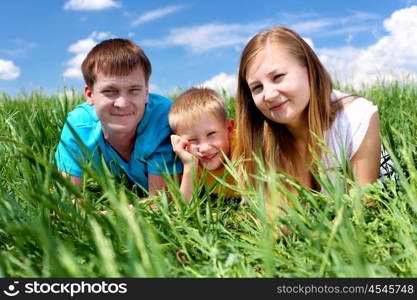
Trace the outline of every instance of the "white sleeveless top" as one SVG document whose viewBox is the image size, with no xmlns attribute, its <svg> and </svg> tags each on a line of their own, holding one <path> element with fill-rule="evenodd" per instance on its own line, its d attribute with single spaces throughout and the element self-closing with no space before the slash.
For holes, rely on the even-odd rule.
<svg viewBox="0 0 417 300">
<path fill-rule="evenodd" d="M 351 101 L 349 97 L 346 100 L 346 104 L 338 113 L 333 123 L 331 128 L 324 133 L 324 138 L 330 154 L 325 152 L 322 157 L 322 163 L 328 170 L 330 178 L 335 176 L 330 174 L 340 167 L 344 158 L 351 160 L 361 145 L 369 126 L 371 116 L 377 111 L 377 106 L 363 97 L 353 98 Z M 332 100 L 335 101 L 345 96 L 349 95 L 336 90 L 332 91 Z"/>
</svg>

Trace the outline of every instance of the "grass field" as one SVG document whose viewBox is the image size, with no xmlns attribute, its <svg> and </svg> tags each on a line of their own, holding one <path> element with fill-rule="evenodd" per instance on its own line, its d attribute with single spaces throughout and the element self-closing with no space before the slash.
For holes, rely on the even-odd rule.
<svg viewBox="0 0 417 300">
<path fill-rule="evenodd" d="M 293 234 L 275 239 L 274 224 L 265 221 L 264 196 L 262 189 L 249 188 L 242 192 L 247 204 L 226 203 L 221 199 L 211 199 L 209 194 L 197 195 L 189 206 L 180 205 L 178 183 L 172 182 L 168 192 L 159 197 L 157 211 L 152 210 L 149 203 L 140 205 L 134 190 L 128 190 L 124 184 L 116 182 L 110 173 L 98 174 L 90 170 L 82 188 L 78 189 L 60 176 L 53 164 L 53 156 L 67 112 L 83 100 L 81 96 L 73 98 L 43 95 L 37 92 L 21 97 L 10 99 L 6 94 L 0 97 L 0 277 L 417 277 L 417 87 L 415 83 L 397 82 L 389 85 L 378 84 L 358 92 L 378 105 L 381 122 L 383 142 L 396 166 L 397 181 L 388 179 L 360 189 L 344 177 L 328 183 L 322 175 L 319 183 L 329 185 L 331 192 L 325 195 L 296 186 L 299 197 L 289 197 L 293 205 L 287 208 L 287 214 L 278 215 L 275 221 L 286 225 Z M 276 181 L 276 174 L 264 174 L 258 179 L 272 183 Z M 71 203 L 76 198 L 86 199 L 86 204 L 82 208 Z M 362 198 L 375 200 L 375 207 L 364 205 Z M 348 192 L 344 189 L 346 181 L 351 186 Z M 233 105 L 233 98 L 228 98 L 230 109 Z M 133 211 L 128 208 L 128 203 L 136 206 Z M 167 202 L 168 196 L 174 197 L 174 202 Z M 96 214 L 101 210 L 107 210 L 107 214 Z"/>
</svg>

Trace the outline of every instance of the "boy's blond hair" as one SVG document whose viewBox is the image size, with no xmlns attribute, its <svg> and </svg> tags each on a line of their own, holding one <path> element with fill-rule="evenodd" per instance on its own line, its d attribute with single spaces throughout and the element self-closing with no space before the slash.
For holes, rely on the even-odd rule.
<svg viewBox="0 0 417 300">
<path fill-rule="evenodd" d="M 189 128 L 193 126 L 196 121 L 204 122 L 204 115 L 210 113 L 220 120 L 226 122 L 228 119 L 228 115 L 224 100 L 220 96 L 217 92 L 209 88 L 203 88 L 193 87 L 184 92 L 175 100 L 170 109 L 168 116 L 169 124 L 174 133 L 178 133 L 179 128 Z"/>
</svg>

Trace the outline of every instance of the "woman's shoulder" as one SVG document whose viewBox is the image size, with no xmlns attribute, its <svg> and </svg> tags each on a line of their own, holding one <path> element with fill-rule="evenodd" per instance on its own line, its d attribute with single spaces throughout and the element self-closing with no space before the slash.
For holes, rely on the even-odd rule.
<svg viewBox="0 0 417 300">
<path fill-rule="evenodd" d="M 334 120 L 332 126 L 326 134 L 329 143 L 331 143 L 333 152 L 339 151 L 338 149 L 342 147 L 346 155 L 351 159 L 356 152 L 362 142 L 367 131 L 372 117 L 377 111 L 377 106 L 367 99 L 360 96 L 335 90 L 332 93 L 332 101 L 340 101 L 341 107 Z"/>
<path fill-rule="evenodd" d="M 364 113 L 368 114 L 370 113 L 372 114 L 377 111 L 377 106 L 370 101 L 366 98 L 358 95 L 344 92 L 337 90 L 333 90 L 331 98 L 334 102 L 338 100 L 341 106 L 340 114 L 339 112 L 340 117 L 346 116 L 354 118 L 363 116 Z"/>
</svg>

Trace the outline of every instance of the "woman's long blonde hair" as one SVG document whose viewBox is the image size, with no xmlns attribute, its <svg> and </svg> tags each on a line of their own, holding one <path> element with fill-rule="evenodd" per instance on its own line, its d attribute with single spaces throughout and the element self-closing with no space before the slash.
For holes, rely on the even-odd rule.
<svg viewBox="0 0 417 300">
<path fill-rule="evenodd" d="M 257 172 L 254 159 L 254 153 L 260 154 L 266 166 L 293 176 L 297 178 L 298 173 L 295 163 L 300 157 L 294 147 L 294 138 L 285 125 L 279 124 L 264 117 L 255 105 L 246 79 L 248 70 L 257 55 L 268 45 L 272 45 L 284 48 L 299 61 L 301 65 L 306 66 L 308 74 L 310 93 L 310 99 L 306 109 L 306 115 L 308 119 L 308 126 L 309 136 L 308 145 L 311 152 L 320 156 L 321 152 L 315 137 L 323 139 L 324 131 L 331 127 L 337 112 L 340 108 L 338 104 L 331 101 L 332 83 L 329 75 L 310 46 L 297 34 L 291 30 L 281 26 L 259 33 L 250 40 L 241 54 L 238 77 L 236 107 L 237 135 L 236 147 L 233 156 L 235 160 L 242 156 L 244 160 L 239 169 L 253 175 Z"/>
</svg>

